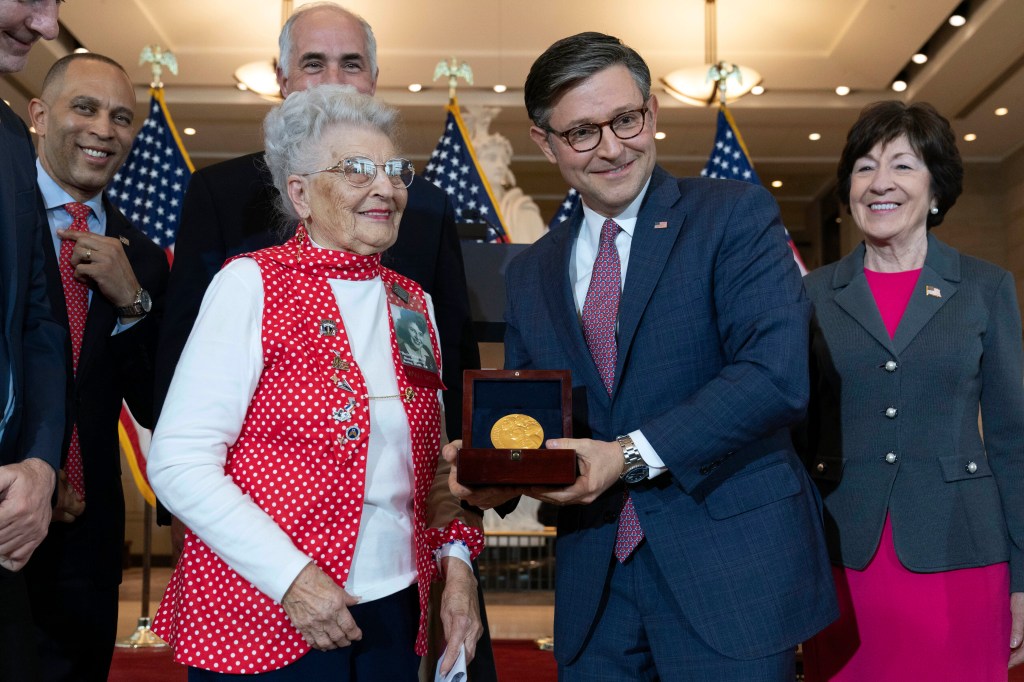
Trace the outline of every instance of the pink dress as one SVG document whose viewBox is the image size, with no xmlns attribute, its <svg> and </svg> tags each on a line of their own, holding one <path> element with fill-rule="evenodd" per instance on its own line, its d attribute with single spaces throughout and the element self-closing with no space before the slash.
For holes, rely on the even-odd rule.
<svg viewBox="0 0 1024 682">
<path fill-rule="evenodd" d="M 804 644 L 804 669 L 807 682 L 910 682 L 925 681 L 976 682 L 1007 681 L 1010 628 L 1008 563 L 934 573 L 914 573 L 905 568 L 896 556 L 890 519 L 887 515 L 877 553 L 863 571 L 837 566 L 832 568 L 841 610 L 840 619 Z M 921 270 L 892 273 L 864 271 L 890 337 L 894 335 Z"/>
</svg>

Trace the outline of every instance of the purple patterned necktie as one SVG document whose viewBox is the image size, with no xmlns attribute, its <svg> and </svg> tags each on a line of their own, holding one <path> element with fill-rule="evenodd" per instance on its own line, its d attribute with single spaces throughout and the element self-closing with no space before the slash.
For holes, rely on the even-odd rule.
<svg viewBox="0 0 1024 682">
<path fill-rule="evenodd" d="M 621 270 L 619 255 L 614 242 L 621 228 L 613 220 L 609 219 L 603 223 L 598 254 L 594 264 L 590 285 L 583 305 L 582 320 L 585 339 L 608 394 L 612 395 L 617 357 L 616 327 L 621 293 Z M 627 491 L 620 516 L 616 540 L 615 554 L 620 562 L 625 561 L 640 543 L 644 535 L 631 499 Z"/>
</svg>

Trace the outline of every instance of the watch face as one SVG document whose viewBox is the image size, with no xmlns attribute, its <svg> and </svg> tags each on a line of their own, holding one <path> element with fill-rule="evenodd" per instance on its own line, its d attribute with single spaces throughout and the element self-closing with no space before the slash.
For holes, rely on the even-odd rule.
<svg viewBox="0 0 1024 682">
<path fill-rule="evenodd" d="M 649 474 L 649 467 L 646 465 L 640 465 L 632 468 L 623 475 L 623 480 L 627 483 L 637 483 L 647 479 Z"/>
<path fill-rule="evenodd" d="M 150 313 L 152 306 L 152 300 L 149 292 L 143 289 L 139 296 L 139 304 L 142 308 L 145 313 Z"/>
</svg>

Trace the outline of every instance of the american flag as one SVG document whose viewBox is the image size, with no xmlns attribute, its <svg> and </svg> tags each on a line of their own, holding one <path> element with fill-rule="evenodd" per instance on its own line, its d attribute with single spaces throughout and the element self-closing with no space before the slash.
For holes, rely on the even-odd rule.
<svg viewBox="0 0 1024 682">
<path fill-rule="evenodd" d="M 132 150 L 126 162 L 114 177 L 108 188 L 108 197 L 137 228 L 145 233 L 156 243 L 171 253 L 176 237 L 183 198 L 194 167 L 179 137 L 165 104 L 162 89 L 152 89 L 149 115 L 136 137 Z"/>
<path fill-rule="evenodd" d="M 549 230 L 554 228 L 568 219 L 571 215 L 580 201 L 580 196 L 576 189 L 571 187 L 560 205 L 558 211 L 554 217 L 550 222 L 548 226 Z"/>
<path fill-rule="evenodd" d="M 487 225 L 487 242 L 505 242 L 509 241 L 498 207 L 486 178 L 482 172 L 471 145 L 469 136 L 460 115 L 457 101 L 453 99 L 447 108 L 447 117 L 445 130 L 432 154 L 423 174 L 424 180 L 431 182 L 448 194 L 456 213 L 456 221 L 462 223 L 481 223 Z"/>
<path fill-rule="evenodd" d="M 703 177 L 738 180 L 760 185 L 761 182 L 754 168 L 748 151 L 729 111 L 723 106 L 719 108 L 714 146 L 707 163 L 701 173 Z M 802 275 L 807 275 L 807 270 L 790 235 L 786 229 L 786 239 L 795 261 Z"/>
</svg>

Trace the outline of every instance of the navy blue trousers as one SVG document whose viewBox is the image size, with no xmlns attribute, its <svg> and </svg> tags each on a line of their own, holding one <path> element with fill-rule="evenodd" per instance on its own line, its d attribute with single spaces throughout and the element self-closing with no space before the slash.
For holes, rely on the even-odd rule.
<svg viewBox="0 0 1024 682">
<path fill-rule="evenodd" d="M 324 652 L 313 649 L 295 662 L 278 670 L 252 675 L 218 673 L 189 667 L 188 682 L 216 682 L 236 679 L 257 680 L 263 682 L 364 682 L 375 680 L 404 681 L 415 682 L 418 678 L 420 657 L 416 655 L 414 649 L 419 623 L 419 604 L 416 584 L 385 598 L 350 607 L 350 612 L 363 633 L 363 639 L 348 646 Z"/>
<path fill-rule="evenodd" d="M 675 599 L 647 541 L 643 541 L 630 558 L 622 565 L 611 556 L 611 575 L 592 630 L 579 655 L 568 665 L 558 667 L 559 682 L 625 682 L 634 680 L 648 682 L 791 682 L 795 677 L 795 650 L 789 650 L 769 657 L 751 660 L 738 660 L 727 657 L 707 645 L 694 630 Z"/>
</svg>

